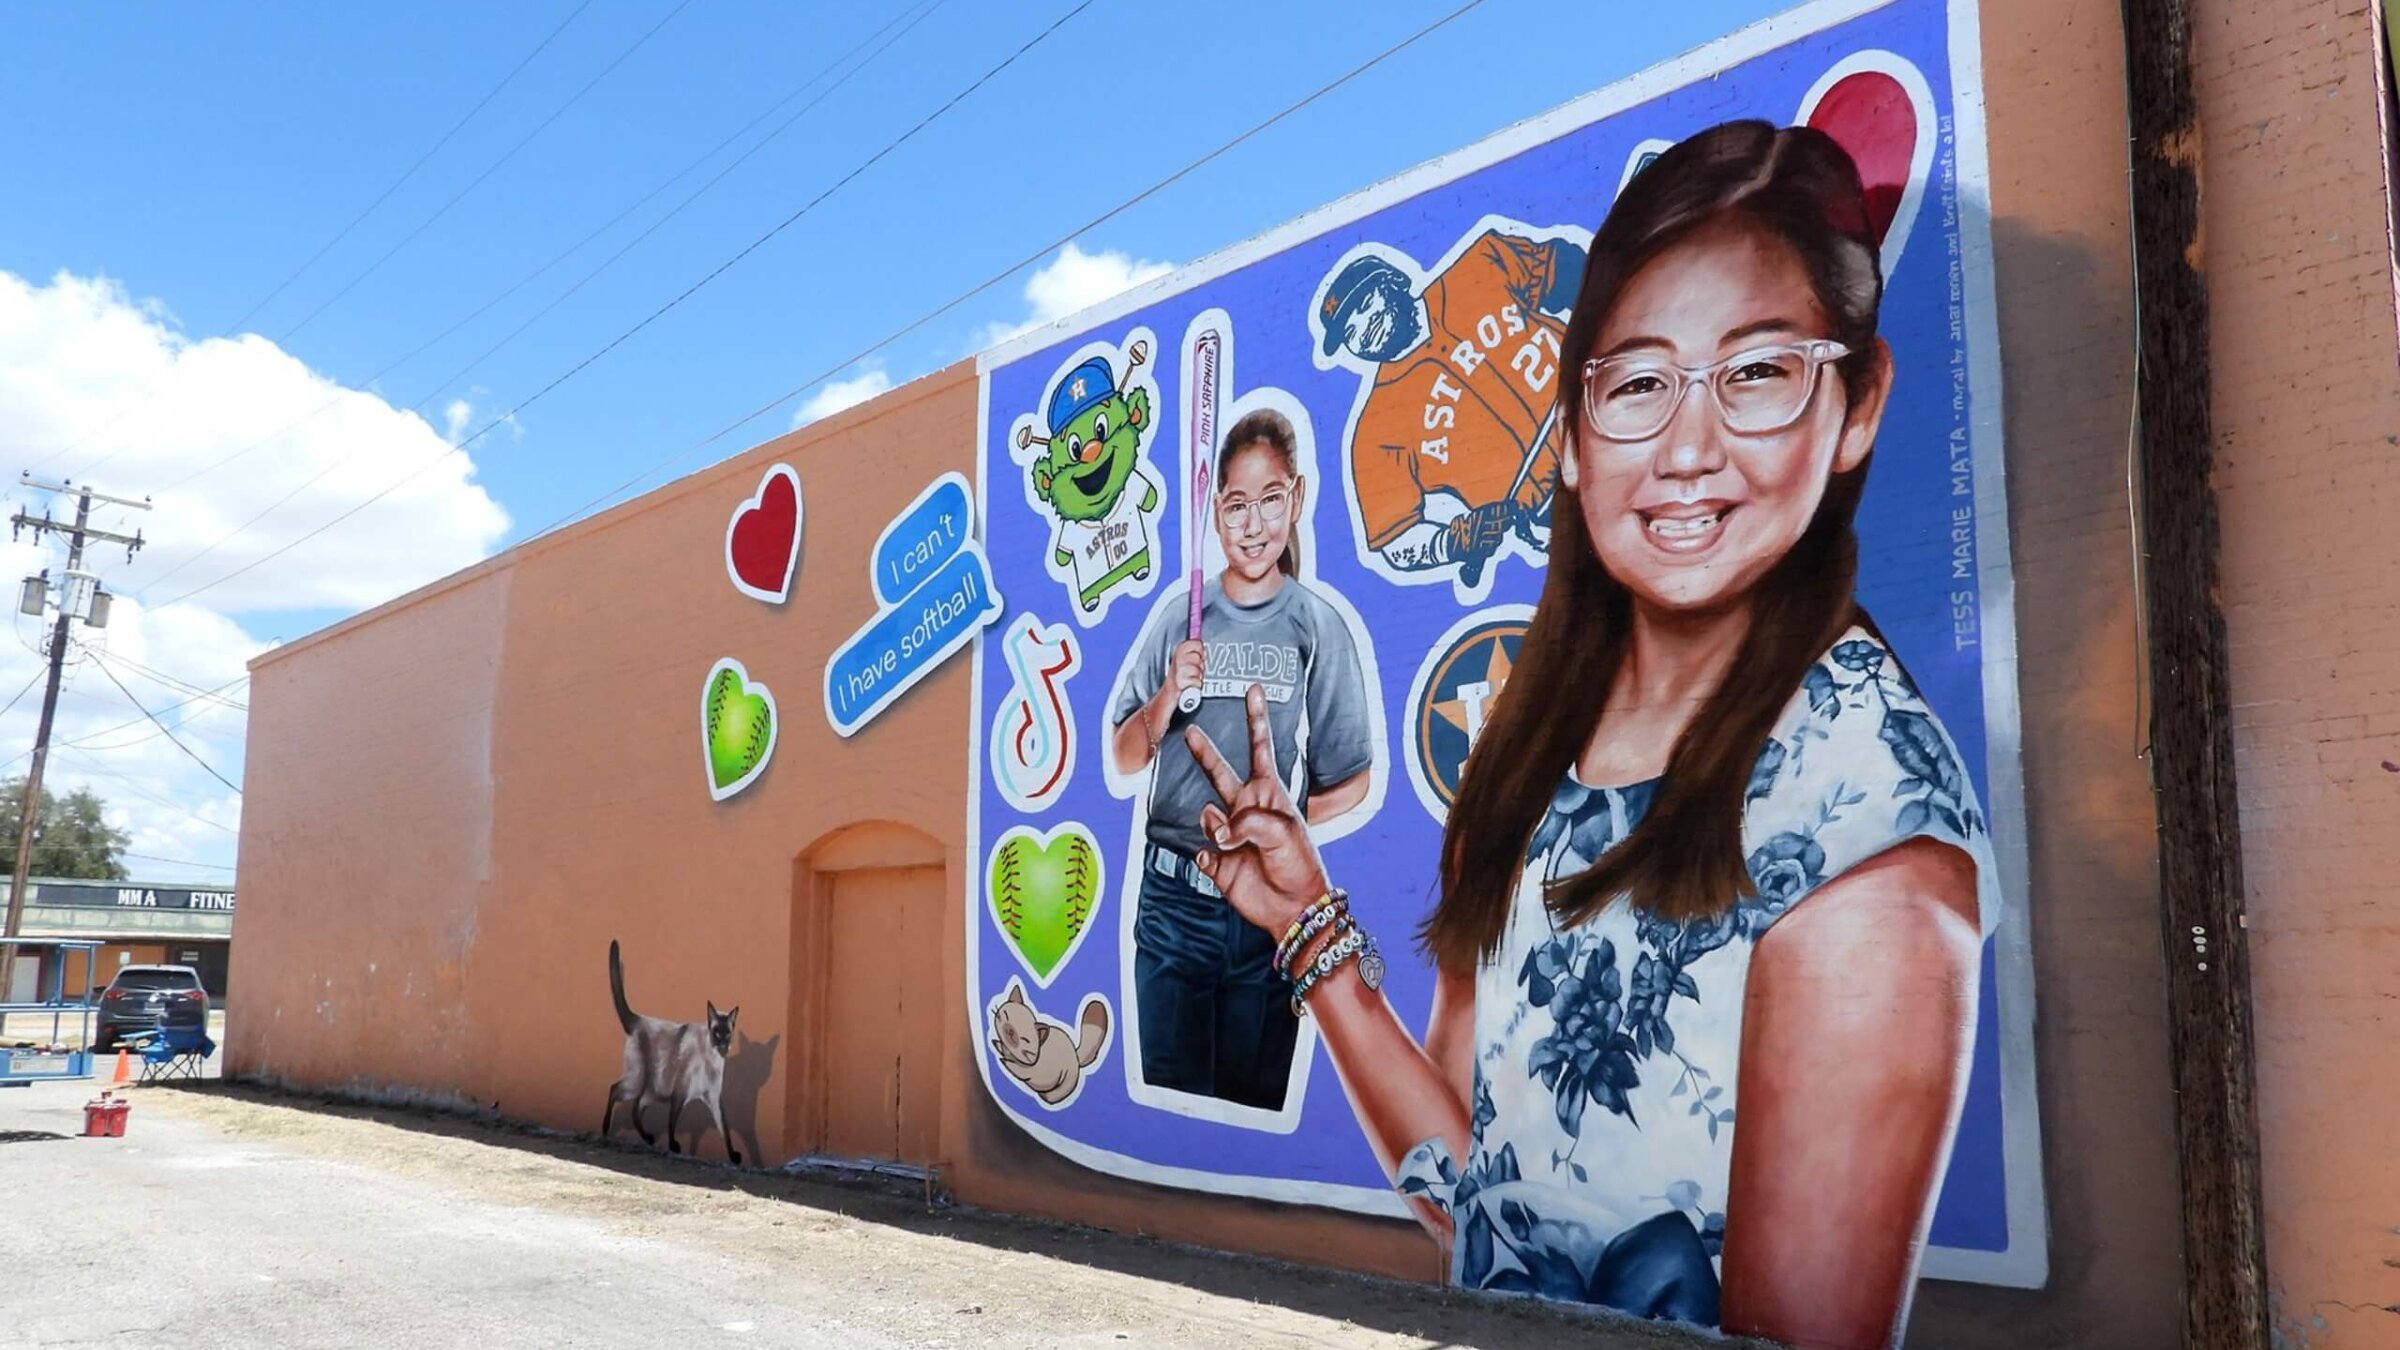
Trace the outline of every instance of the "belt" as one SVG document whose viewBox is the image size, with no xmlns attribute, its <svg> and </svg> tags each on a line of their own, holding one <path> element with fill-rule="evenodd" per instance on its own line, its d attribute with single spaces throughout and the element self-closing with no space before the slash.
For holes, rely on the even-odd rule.
<svg viewBox="0 0 2400 1350">
<path fill-rule="evenodd" d="M 1191 858 L 1158 844 L 1148 844 L 1145 853 L 1145 866 L 1148 871 L 1178 880 L 1204 895 L 1214 898 L 1221 898 L 1222 892 Z"/>
</svg>

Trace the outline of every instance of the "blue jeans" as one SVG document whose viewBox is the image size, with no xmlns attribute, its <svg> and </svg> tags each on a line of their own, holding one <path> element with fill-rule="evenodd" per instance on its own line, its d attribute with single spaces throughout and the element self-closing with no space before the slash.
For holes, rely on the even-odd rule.
<svg viewBox="0 0 2400 1350">
<path fill-rule="evenodd" d="M 1148 1086 L 1203 1095 L 1273 1111 L 1283 1107 L 1299 1027 L 1290 1005 L 1292 985 L 1272 972 L 1274 940 L 1248 922 L 1220 895 L 1192 884 L 1195 873 L 1166 876 L 1146 857 L 1135 922 L 1135 977 L 1144 1081 Z M 1188 870 L 1190 860 L 1166 853 Z"/>
</svg>

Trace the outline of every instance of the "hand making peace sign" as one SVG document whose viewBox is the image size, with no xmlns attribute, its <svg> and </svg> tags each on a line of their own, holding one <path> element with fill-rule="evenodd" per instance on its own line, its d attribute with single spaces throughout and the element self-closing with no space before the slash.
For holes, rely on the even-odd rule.
<svg viewBox="0 0 2400 1350">
<path fill-rule="evenodd" d="M 1221 801 L 1202 807 L 1201 828 L 1218 848 L 1199 852 L 1195 861 L 1245 919 L 1271 935 L 1280 936 L 1300 913 L 1330 889 L 1322 861 L 1308 834 L 1307 822 L 1278 778 L 1272 734 L 1263 689 L 1254 683 L 1244 696 L 1251 742 L 1251 778 L 1239 778 L 1207 734 L 1195 725 L 1185 728 L 1186 743 Z"/>
</svg>

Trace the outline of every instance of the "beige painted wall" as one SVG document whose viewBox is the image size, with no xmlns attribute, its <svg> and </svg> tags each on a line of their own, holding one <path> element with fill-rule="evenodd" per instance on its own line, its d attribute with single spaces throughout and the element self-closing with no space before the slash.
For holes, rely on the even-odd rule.
<svg viewBox="0 0 2400 1350">
<path fill-rule="evenodd" d="M 2400 871 L 2400 653 L 2400 379 L 2382 153 L 2376 138 L 2375 7 L 2357 0 L 2289 0 L 2274 6 L 2214 5 L 2196 34 L 2203 165 L 2204 253 L 2210 288 L 2224 607 L 2231 650 L 2234 732 L 2252 958 L 2268 1273 L 2278 1333 L 2289 1346 L 2390 1346 L 2400 1337 L 2400 1154 L 2392 1145 L 2400 931 L 2393 884 Z"/>
</svg>

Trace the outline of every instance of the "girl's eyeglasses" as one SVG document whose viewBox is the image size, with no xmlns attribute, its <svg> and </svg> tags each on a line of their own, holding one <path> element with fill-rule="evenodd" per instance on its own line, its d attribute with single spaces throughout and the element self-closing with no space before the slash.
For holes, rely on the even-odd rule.
<svg viewBox="0 0 2400 1350">
<path fill-rule="evenodd" d="M 1783 430 L 1798 420 L 1811 401 L 1822 366 L 1851 354 L 1840 342 L 1822 339 L 1748 350 L 1703 367 L 1682 366 L 1643 352 L 1593 359 L 1584 365 L 1584 420 L 1596 434 L 1615 442 L 1648 440 L 1667 429 L 1694 383 L 1706 388 L 1725 427 L 1736 434 L 1757 435 Z"/>
<path fill-rule="evenodd" d="M 1283 523 L 1289 508 L 1289 490 L 1277 487 L 1253 499 L 1221 500 L 1217 507 L 1218 518 L 1227 529 L 1237 531 L 1245 527 L 1253 511 L 1263 525 L 1270 527 Z"/>
</svg>

